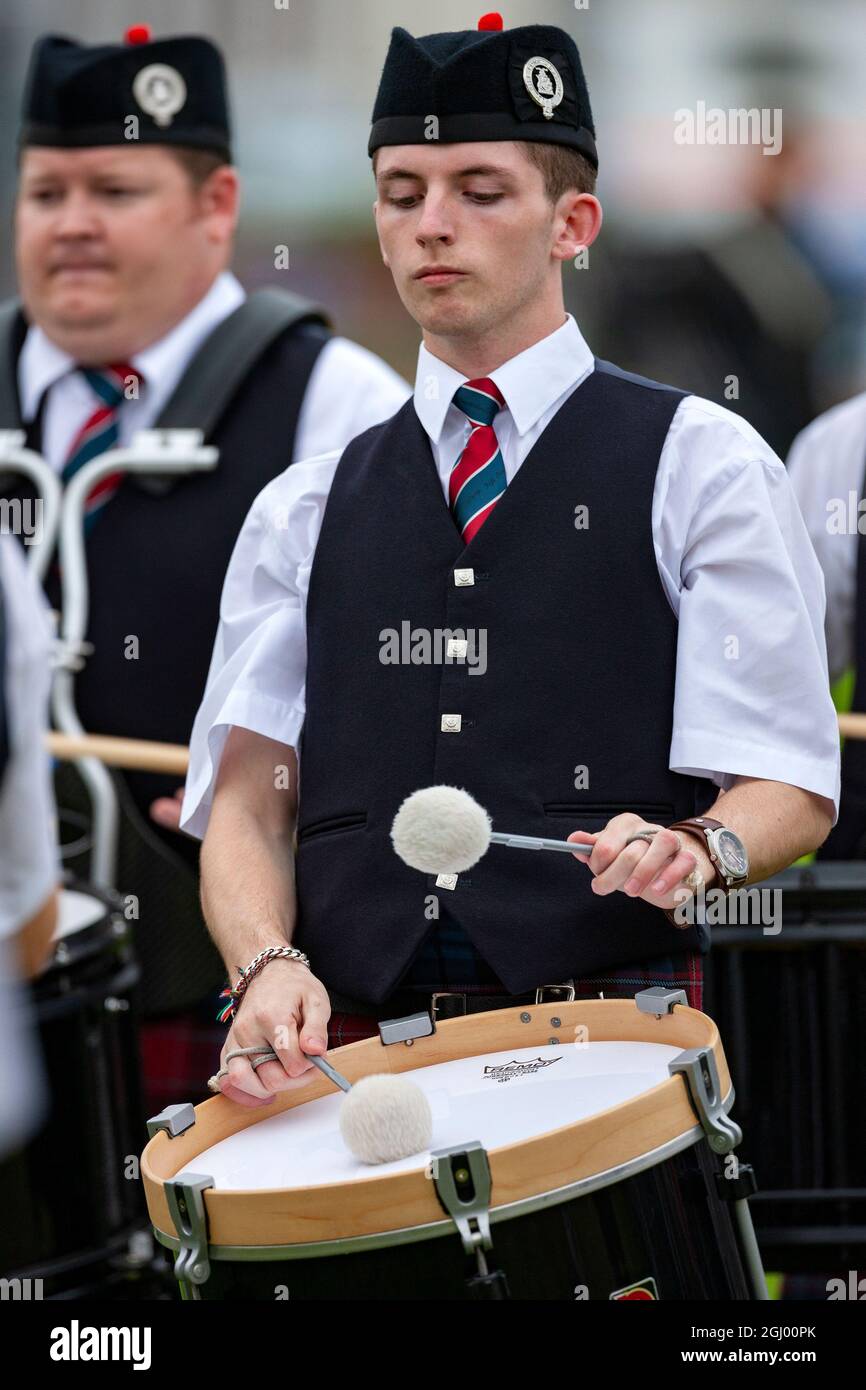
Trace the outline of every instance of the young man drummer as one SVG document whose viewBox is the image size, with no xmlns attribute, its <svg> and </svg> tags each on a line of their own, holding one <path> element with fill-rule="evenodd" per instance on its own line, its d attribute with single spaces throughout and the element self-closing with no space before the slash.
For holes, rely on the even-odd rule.
<svg viewBox="0 0 866 1390">
<path fill-rule="evenodd" d="M 24 101 L 15 225 L 20 302 L 0 309 L 0 427 L 25 429 L 27 440 L 66 481 L 100 453 L 159 423 L 164 409 L 193 371 L 210 361 L 219 330 L 244 336 L 238 320 L 249 306 L 244 289 L 229 269 L 238 215 L 238 177 L 232 163 L 226 75 L 220 50 L 203 36 L 152 38 L 145 26 L 134 26 L 122 43 L 87 45 L 49 34 L 34 47 Z M 87 532 L 92 653 L 76 681 L 77 709 L 86 730 L 185 744 L 206 682 L 226 567 L 241 523 L 258 491 L 293 460 L 344 447 L 355 434 L 392 414 L 409 394 L 407 384 L 372 353 L 331 333 L 322 312 L 311 304 L 265 345 L 224 399 L 206 440 L 220 451 L 216 470 L 175 481 L 130 476 L 118 486 L 109 479 L 88 503 Z M 133 868 L 121 890 L 138 896 L 145 1008 L 161 1018 L 145 1030 L 145 1058 L 153 1106 L 184 1096 L 202 1069 L 197 1039 L 213 1044 L 221 968 L 196 912 L 198 846 L 178 834 L 177 779 L 133 772 L 124 779 L 139 829 L 124 817 L 121 850 Z M 26 494 L 17 482 L 5 488 L 6 496 Z M 56 576 L 49 587 L 56 607 L 60 599 Z M 147 823 L 151 808 L 166 832 Z"/>
<path fill-rule="evenodd" d="M 489 15 L 478 30 L 417 38 L 395 29 L 381 80 L 370 141 L 377 186 L 375 213 L 383 257 L 422 335 L 414 400 L 338 454 L 298 465 L 263 491 L 245 524 L 226 579 L 218 657 L 195 725 L 182 826 L 203 838 L 202 881 L 206 917 L 236 985 L 219 1086 L 241 1105 L 266 1104 L 278 1090 L 304 1083 L 308 1054 L 376 1031 L 377 1020 L 429 1006 L 437 1017 L 536 1000 L 536 988 L 565 984 L 579 995 L 633 995 L 642 985 L 677 985 L 699 1007 L 706 927 L 672 920 L 684 888 L 757 882 L 823 841 L 834 819 L 839 776 L 836 722 L 827 691 L 821 578 L 780 462 L 747 422 L 718 406 L 597 362 L 563 303 L 562 271 L 600 232 L 594 129 L 578 49 L 563 30 L 539 24 L 507 31 Z M 593 844 L 590 858 L 494 848 L 466 874 L 421 876 L 396 857 L 388 835 L 399 804 L 414 789 L 440 783 L 463 786 L 488 810 L 495 828 Z M 428 637 L 448 633 L 447 657 L 384 659 L 384 637 L 403 625 Z"/>
</svg>

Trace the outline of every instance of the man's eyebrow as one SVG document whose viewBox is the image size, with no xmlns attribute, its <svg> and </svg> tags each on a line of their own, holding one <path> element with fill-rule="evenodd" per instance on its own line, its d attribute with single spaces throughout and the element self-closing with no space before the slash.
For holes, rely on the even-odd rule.
<svg viewBox="0 0 866 1390">
<path fill-rule="evenodd" d="M 423 177 L 419 174 L 407 169 L 395 169 L 379 174 L 380 181 L 384 183 L 400 179 L 412 179 L 419 180 Z"/>
<path fill-rule="evenodd" d="M 477 165 L 458 170 L 455 177 L 481 176 L 496 176 L 511 179 L 513 178 L 512 171 L 503 166 L 497 166 L 493 164 Z"/>
<path fill-rule="evenodd" d="M 512 171 L 505 167 L 492 164 L 484 164 L 471 166 L 454 171 L 451 178 L 461 178 L 473 176 L 498 176 L 509 180 L 513 179 Z M 404 179 L 422 181 L 425 176 L 420 173 L 407 169 L 397 168 L 380 174 L 379 178 L 382 183 Z"/>
</svg>

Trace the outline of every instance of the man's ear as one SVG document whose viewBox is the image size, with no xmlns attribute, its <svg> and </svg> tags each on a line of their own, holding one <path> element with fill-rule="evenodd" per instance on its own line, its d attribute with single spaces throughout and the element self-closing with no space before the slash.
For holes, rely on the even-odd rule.
<svg viewBox="0 0 866 1390">
<path fill-rule="evenodd" d="M 602 210 L 598 199 L 588 194 L 567 193 L 562 196 L 557 212 L 560 222 L 560 228 L 553 247 L 554 258 L 565 260 L 571 259 L 594 242 L 600 231 L 602 223 Z"/>
</svg>

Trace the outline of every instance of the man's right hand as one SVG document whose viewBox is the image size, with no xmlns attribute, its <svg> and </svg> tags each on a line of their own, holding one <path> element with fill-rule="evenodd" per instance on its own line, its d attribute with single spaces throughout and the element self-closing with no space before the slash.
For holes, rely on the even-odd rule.
<svg viewBox="0 0 866 1390">
<path fill-rule="evenodd" d="M 150 804 L 149 811 L 152 820 L 164 828 L 180 832 L 180 823 L 185 787 L 181 786 L 175 792 L 173 797 L 162 797 L 155 800 Z"/>
<path fill-rule="evenodd" d="M 219 1085 L 223 1095 L 241 1105 L 252 1108 L 270 1104 L 278 1092 L 307 1085 L 314 1067 L 305 1054 L 324 1055 L 327 1051 L 327 1025 L 331 1011 L 327 989 L 301 962 L 277 958 L 270 961 L 247 987 L 221 1053 L 221 1069 L 228 1068 L 228 1074 L 220 1078 Z M 249 1057 L 237 1057 L 226 1063 L 227 1054 L 238 1048 L 259 1047 L 268 1044 L 280 1060 L 266 1062 L 254 1070 Z"/>
</svg>

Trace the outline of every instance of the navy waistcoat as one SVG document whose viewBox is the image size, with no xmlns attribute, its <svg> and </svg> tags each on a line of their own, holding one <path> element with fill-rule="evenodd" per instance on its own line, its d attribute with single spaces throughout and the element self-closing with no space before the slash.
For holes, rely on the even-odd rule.
<svg viewBox="0 0 866 1390">
<path fill-rule="evenodd" d="M 707 808 L 714 796 L 708 782 L 669 771 L 678 626 L 661 585 L 652 542 L 651 509 L 657 462 L 681 393 L 600 362 L 540 436 L 482 529 L 466 547 L 447 506 L 429 443 L 410 400 L 391 420 L 362 434 L 344 452 L 335 474 L 314 559 L 307 608 L 308 656 L 305 721 L 301 737 L 297 860 L 298 940 L 310 956 L 313 970 L 331 990 L 374 1004 L 386 1000 L 429 930 L 431 895 L 441 896 L 510 992 L 670 952 L 707 948 L 706 928 L 676 929 L 657 908 L 619 892 L 596 898 L 588 866 L 563 853 L 523 851 L 496 845 L 449 890 L 399 860 L 389 838 L 401 800 L 420 787 L 441 783 L 464 787 L 488 810 L 497 831 L 562 838 L 575 829 L 597 830 L 623 810 L 663 824 Z M 415 629 L 486 632 L 486 672 L 472 675 L 467 661 L 385 664 L 382 634 L 406 621 Z M 443 732 L 443 715 L 460 714 L 460 732 Z M 454 570 L 473 569 L 474 583 L 457 584 Z"/>
</svg>

